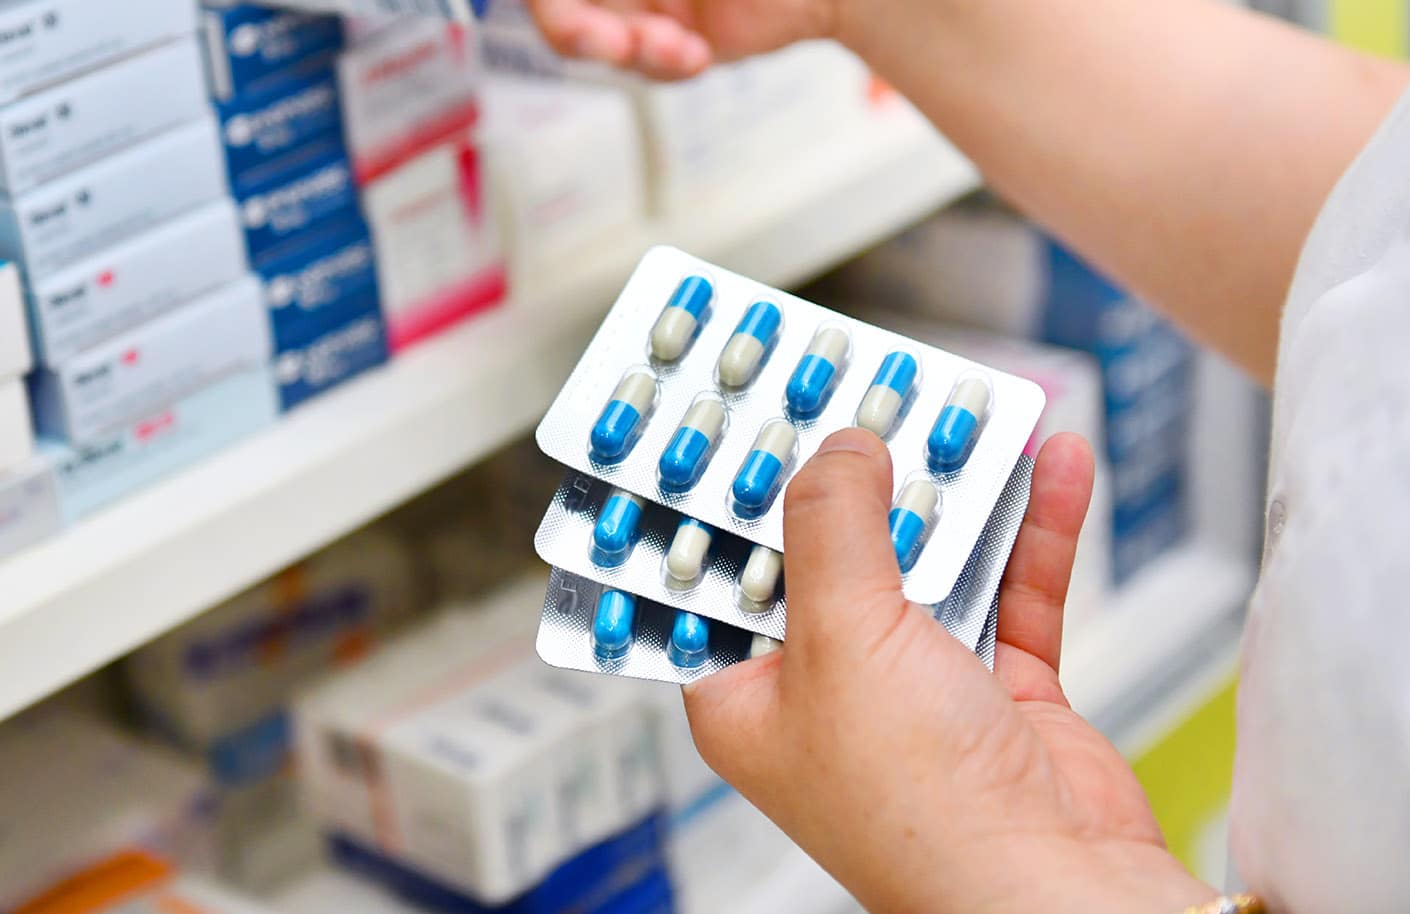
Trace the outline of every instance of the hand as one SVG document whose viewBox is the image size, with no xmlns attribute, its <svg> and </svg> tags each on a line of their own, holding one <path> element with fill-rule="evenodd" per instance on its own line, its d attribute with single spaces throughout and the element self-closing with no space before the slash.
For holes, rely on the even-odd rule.
<svg viewBox="0 0 1410 914">
<path fill-rule="evenodd" d="M 705 69 L 714 59 L 731 59 L 776 49 L 801 39 L 831 37 L 835 32 L 839 0 L 526 0 L 545 37 L 558 52 L 568 56 L 590 58 L 616 66 L 635 69 L 660 80 L 690 77 Z"/>
<path fill-rule="evenodd" d="M 838 878 L 870 911 L 1018 914 L 1111 911 L 1170 914 L 1218 894 L 1191 877 L 1164 849 L 1159 830 L 1134 774 L 1108 741 L 1068 708 L 1058 678 L 1062 612 L 1079 530 L 1092 492 L 1093 461 L 1086 443 L 1072 434 L 1053 437 L 1042 450 L 1034 471 L 1030 502 L 1001 591 L 995 676 L 921 608 L 905 600 L 886 522 L 893 490 L 889 452 L 871 433 L 851 429 L 831 436 L 786 491 L 784 516 L 789 612 L 788 640 L 780 652 L 735 667 L 686 688 L 686 706 L 698 747 L 706 761 Z"/>
</svg>

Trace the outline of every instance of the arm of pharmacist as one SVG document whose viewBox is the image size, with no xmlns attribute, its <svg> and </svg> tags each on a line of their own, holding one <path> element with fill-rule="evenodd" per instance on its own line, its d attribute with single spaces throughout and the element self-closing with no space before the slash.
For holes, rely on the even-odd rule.
<svg viewBox="0 0 1410 914">
<path fill-rule="evenodd" d="M 808 37 L 838 37 L 909 98 L 974 161 L 993 187 L 1089 260 L 1263 381 L 1272 381 L 1280 313 L 1302 244 L 1329 191 L 1410 81 L 1406 65 L 1357 54 L 1259 14 L 1213 0 L 1153 4 L 1118 0 L 675 0 L 529 0 L 547 38 L 562 52 L 602 59 L 659 76 L 688 76 L 717 59 L 757 52 Z"/>
</svg>

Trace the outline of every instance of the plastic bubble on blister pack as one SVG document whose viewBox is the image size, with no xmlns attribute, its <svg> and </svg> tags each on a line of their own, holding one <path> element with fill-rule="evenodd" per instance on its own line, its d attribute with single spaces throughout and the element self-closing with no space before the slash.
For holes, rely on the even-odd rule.
<svg viewBox="0 0 1410 914">
<path fill-rule="evenodd" d="M 548 457 L 729 534 L 782 552 L 782 509 L 787 483 L 831 432 L 856 425 L 878 432 L 891 451 L 896 479 L 927 474 L 938 492 L 939 512 L 924 533 L 926 543 L 902 581 L 907 597 L 927 605 L 943 601 L 954 585 L 1043 409 L 1044 397 L 1038 385 L 838 314 L 665 247 L 647 253 L 537 430 L 537 441 Z M 647 388 L 644 375 L 621 395 L 620 417 L 606 414 L 633 373 L 650 372 L 654 398 L 643 414 Z M 626 446 L 614 457 L 620 425 L 630 425 Z M 604 418 L 611 418 L 612 434 L 594 435 Z"/>
</svg>

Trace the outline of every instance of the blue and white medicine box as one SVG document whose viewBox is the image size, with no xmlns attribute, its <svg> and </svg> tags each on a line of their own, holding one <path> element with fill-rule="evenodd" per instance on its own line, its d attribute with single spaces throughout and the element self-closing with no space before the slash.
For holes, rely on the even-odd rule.
<svg viewBox="0 0 1410 914">
<path fill-rule="evenodd" d="M 256 271 L 262 280 L 276 348 L 282 350 L 321 332 L 344 324 L 378 307 L 378 284 L 374 245 L 367 225 L 359 218 L 352 218 L 272 252 L 256 264 Z"/>
<path fill-rule="evenodd" d="M 268 9 L 246 3 L 226 4 L 208 2 L 202 16 L 212 97 L 221 102 L 247 93 L 267 90 L 311 67 L 326 66 L 334 54 L 344 46 L 345 36 L 341 18 L 335 15 Z"/>
<path fill-rule="evenodd" d="M 299 168 L 291 172 L 282 171 L 266 176 L 250 186 L 236 190 L 249 255 L 252 261 L 258 261 L 297 235 L 325 221 L 331 223 L 337 219 L 357 217 L 360 211 L 351 162 L 341 142 L 329 142 Z"/>
<path fill-rule="evenodd" d="M 268 91 L 241 95 L 217 104 L 230 179 L 237 192 L 267 180 L 276 172 L 291 170 L 320 148 L 340 143 L 342 136 L 342 116 L 336 72 L 329 65 L 283 83 Z"/>
<path fill-rule="evenodd" d="M 287 411 L 389 360 L 389 351 L 386 326 L 374 291 L 357 294 L 347 305 L 362 307 L 362 313 L 340 325 L 329 328 L 310 324 L 302 336 L 289 339 L 274 359 L 274 373 L 282 409 Z"/>
</svg>

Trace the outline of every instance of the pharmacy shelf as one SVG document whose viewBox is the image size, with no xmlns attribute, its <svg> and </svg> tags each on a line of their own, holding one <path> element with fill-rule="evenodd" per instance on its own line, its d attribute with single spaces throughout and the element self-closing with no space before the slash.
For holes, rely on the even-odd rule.
<svg viewBox="0 0 1410 914">
<path fill-rule="evenodd" d="M 428 489 L 529 430 L 548 405 L 638 257 L 653 244 L 669 242 L 769 284 L 788 286 L 818 274 L 977 186 L 974 169 L 910 110 L 899 105 L 878 113 L 872 128 L 823 144 L 770 172 L 742 176 L 684 218 L 651 223 L 614 236 L 573 263 L 519 283 L 509 305 L 414 349 L 385 367 L 295 412 L 277 426 L 84 522 L 53 540 L 0 563 L 0 720 Z"/>
</svg>

